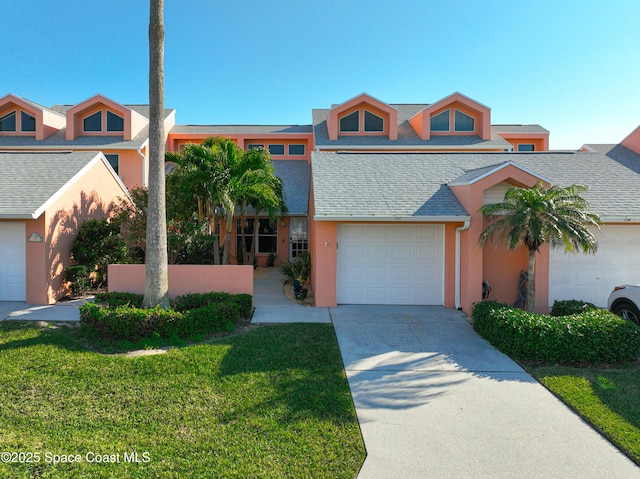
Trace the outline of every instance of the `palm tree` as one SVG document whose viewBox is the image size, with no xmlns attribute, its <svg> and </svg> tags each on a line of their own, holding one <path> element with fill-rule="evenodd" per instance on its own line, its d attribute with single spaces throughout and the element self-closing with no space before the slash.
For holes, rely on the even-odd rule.
<svg viewBox="0 0 640 479">
<path fill-rule="evenodd" d="M 167 181 L 172 192 L 178 196 L 171 199 L 182 205 L 183 209 L 188 212 L 193 205 L 197 205 L 196 217 L 201 224 L 205 224 L 207 233 L 214 236 L 214 264 L 220 264 L 220 247 L 218 234 L 222 201 L 221 194 L 228 179 L 228 172 L 220 160 L 220 155 L 211 148 L 211 142 L 207 140 L 201 145 L 186 144 L 181 153 L 168 152 L 165 157 L 167 161 L 175 162 L 176 166 L 168 176 Z"/>
<path fill-rule="evenodd" d="M 159 306 L 163 308 L 169 308 L 168 283 L 168 268 L 165 191 L 164 160 L 164 0 L 150 0 L 149 42 L 149 97 L 150 111 L 149 134 L 149 202 L 146 233 L 146 262 L 145 291 L 143 303 L 145 307 Z"/>
<path fill-rule="evenodd" d="M 555 248 L 562 247 L 568 252 L 581 251 L 585 253 L 595 253 L 598 245 L 594 236 L 588 229 L 589 224 L 599 228 L 600 220 L 598 215 L 587 212 L 590 203 L 579 195 L 588 190 L 585 186 L 573 185 L 566 188 L 555 186 L 547 187 L 541 181 L 532 188 L 512 188 L 507 191 L 502 203 L 484 205 L 480 210 L 489 223 L 478 239 L 481 246 L 492 239 L 496 242 L 505 242 L 508 249 L 515 249 L 522 243 L 529 250 L 527 303 L 529 312 L 535 312 L 535 257 L 541 246 L 546 243 Z"/>
</svg>

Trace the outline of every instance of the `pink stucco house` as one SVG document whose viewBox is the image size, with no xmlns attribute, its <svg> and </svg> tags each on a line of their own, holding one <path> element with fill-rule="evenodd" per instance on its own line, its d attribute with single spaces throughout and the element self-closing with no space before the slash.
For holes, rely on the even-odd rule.
<svg viewBox="0 0 640 479">
<path fill-rule="evenodd" d="M 311 125 L 175 125 L 175 110 L 166 110 L 167 150 L 177 152 L 184 143 L 199 142 L 212 135 L 232 138 L 243 148 L 264 147 L 270 152 L 283 183 L 290 214 L 274 225 L 262 218 L 256 226 L 259 230 L 259 261 L 263 263 L 269 253 L 276 253 L 280 262 L 309 251 L 314 265 L 312 280 L 317 307 L 352 303 L 438 305 L 470 311 L 471 305 L 482 298 L 482 281 L 492 285 L 491 298 L 510 303 L 516 301 L 519 272 L 528 266 L 525 250 L 512 252 L 490 245 L 480 248 L 477 239 L 485 224 L 478 210 L 483 204 L 500 201 L 509 186 L 532 186 L 539 181 L 563 185 L 578 183 L 588 186 L 592 208 L 605 222 L 597 235 L 600 245 L 597 255 L 569 255 L 560 251 L 543 249 L 537 264 L 537 306 L 543 312 L 557 299 L 580 298 L 603 306 L 614 284 L 639 281 L 640 259 L 640 199 L 634 194 L 640 179 L 640 127 L 618 145 L 584 145 L 579 151 L 549 151 L 549 132 L 538 125 L 493 125 L 490 108 L 457 92 L 431 104 L 390 104 L 364 93 L 349 100 L 311 112 Z M 0 99 L 0 150 L 99 150 L 112 162 L 115 153 L 121 181 L 129 188 L 146 185 L 146 107 L 142 105 L 121 105 L 98 94 L 78 105 L 46 108 L 12 95 Z M 35 118 L 36 132 L 29 130 L 34 120 L 26 119 L 27 131 L 20 130 L 23 111 Z"/>
</svg>

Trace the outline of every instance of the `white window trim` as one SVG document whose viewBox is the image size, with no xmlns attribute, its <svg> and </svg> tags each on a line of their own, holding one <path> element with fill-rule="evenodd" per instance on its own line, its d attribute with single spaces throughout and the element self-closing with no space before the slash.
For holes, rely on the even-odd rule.
<svg viewBox="0 0 640 479">
<path fill-rule="evenodd" d="M 455 108 L 454 107 L 452 115 L 452 118 L 450 118 L 450 126 L 451 124 L 451 119 L 453 120 L 454 130 L 455 132 L 468 133 L 472 133 L 476 131 L 476 121 L 477 119 L 475 117 Z M 457 127 L 455 119 L 455 112 L 458 112 L 472 119 L 473 121 L 473 129 L 469 130 L 458 130 Z"/>
<path fill-rule="evenodd" d="M 297 143 L 291 143 L 287 145 L 287 150 L 288 156 L 302 156 L 306 155 L 306 146 L 305 144 Z M 291 146 L 301 146 L 304 152 L 300 153 L 291 153 Z"/>
<path fill-rule="evenodd" d="M 429 124 L 430 130 L 431 132 L 442 133 L 451 132 L 452 116 L 452 109 L 450 108 L 448 109 L 443 111 L 435 115 L 432 115 L 429 119 Z M 431 121 L 432 119 L 441 115 L 443 114 L 446 113 L 449 118 L 449 125 L 448 129 L 444 130 L 435 130 L 431 128 Z"/>
<path fill-rule="evenodd" d="M 361 123 L 363 120 L 363 116 L 365 116 L 361 114 L 361 110 L 357 109 L 359 110 L 355 110 L 350 113 L 346 115 L 341 116 L 338 120 L 339 128 L 340 133 L 358 133 L 362 131 L 361 128 Z M 354 113 L 358 113 L 358 129 L 356 130 L 342 130 L 341 125 L 341 120 L 354 114 Z"/>
<path fill-rule="evenodd" d="M 13 130 L 1 130 L 0 133 L 11 132 L 18 132 L 18 118 L 17 109 L 14 110 L 9 112 L 1 117 L 0 118 L 1 119 L 3 119 L 11 115 L 11 114 L 15 114 L 16 117 L 15 122 L 16 128 Z"/>
<path fill-rule="evenodd" d="M 286 151 L 286 144 L 282 143 L 272 143 L 268 144 L 267 150 L 271 156 L 284 156 Z M 272 146 L 282 146 L 283 148 L 283 152 L 279 154 L 277 154 L 271 153 L 270 148 Z"/>
<path fill-rule="evenodd" d="M 521 146 L 531 146 L 531 150 L 526 150 L 523 152 L 535 152 L 535 144 L 533 143 L 521 143 L 517 145 L 517 150 L 518 152 L 522 151 L 520 149 Z"/>
<path fill-rule="evenodd" d="M 113 132 L 119 133 L 120 132 L 124 132 L 125 129 L 124 124 L 125 120 L 124 116 L 121 116 L 114 112 L 107 109 L 108 110 L 104 110 L 104 126 L 105 130 L 104 131 L 112 133 Z M 123 125 L 123 126 L 122 130 L 112 130 L 108 129 L 108 115 L 109 113 L 121 119 L 122 119 Z"/>
<path fill-rule="evenodd" d="M 94 112 L 82 118 L 82 129 L 83 133 L 100 133 L 104 131 L 105 124 L 104 123 L 105 118 L 104 117 L 104 110 L 101 110 Z M 85 130 L 85 120 L 97 114 L 98 112 L 100 115 L 101 121 L 100 130 Z"/>
<path fill-rule="evenodd" d="M 366 132 L 377 133 L 384 133 L 386 125 L 385 124 L 385 118 L 369 110 L 365 109 L 363 109 L 362 120 L 362 131 Z M 366 113 L 368 113 L 382 120 L 382 129 L 380 130 L 367 130 L 366 127 Z"/>
</svg>

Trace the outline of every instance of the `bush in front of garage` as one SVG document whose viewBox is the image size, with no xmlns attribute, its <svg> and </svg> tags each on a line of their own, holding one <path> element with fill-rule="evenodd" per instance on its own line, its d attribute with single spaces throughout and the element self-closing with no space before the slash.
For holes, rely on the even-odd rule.
<svg viewBox="0 0 640 479">
<path fill-rule="evenodd" d="M 472 311 L 473 327 L 483 337 L 504 353 L 519 361 L 559 364 L 617 364 L 637 360 L 640 356 L 640 328 L 631 322 L 623 319 L 606 310 L 600 309 L 589 309 L 579 314 L 558 317 L 534 314 L 493 301 L 486 301 L 475 304 Z"/>
<path fill-rule="evenodd" d="M 585 301 L 579 300 L 555 300 L 549 315 L 557 317 L 573 315 L 582 313 L 589 310 L 598 309 L 596 305 Z"/>
<path fill-rule="evenodd" d="M 128 293 L 105 293 L 95 297 L 98 304 L 88 303 L 80 307 L 80 323 L 83 328 L 93 331 L 100 337 L 107 339 L 135 341 L 149 337 L 172 338 L 182 338 L 205 337 L 214 333 L 233 331 L 238 323 L 251 317 L 252 305 L 252 296 L 247 294 L 235 295 L 220 293 L 211 293 L 199 295 L 189 295 L 188 299 L 178 301 L 180 308 L 168 309 L 145 309 L 140 307 L 142 296 Z"/>
</svg>

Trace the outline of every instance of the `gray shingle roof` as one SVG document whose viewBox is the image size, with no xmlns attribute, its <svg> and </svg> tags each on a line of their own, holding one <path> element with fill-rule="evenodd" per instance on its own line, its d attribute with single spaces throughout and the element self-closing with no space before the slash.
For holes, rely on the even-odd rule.
<svg viewBox="0 0 640 479">
<path fill-rule="evenodd" d="M 493 133 L 549 133 L 549 131 L 539 125 L 531 124 L 532 125 L 512 124 L 507 125 L 492 125 L 491 128 Z"/>
<path fill-rule="evenodd" d="M 297 160 L 275 160 L 273 162 L 277 176 L 282 180 L 284 186 L 285 200 L 289 211 L 288 215 L 306 215 L 308 211 L 308 205 L 310 178 L 310 167 L 307 161 Z"/>
<path fill-rule="evenodd" d="M 47 201 L 60 190 L 100 153 L 96 151 L 81 152 L 0 152 L 0 218 L 32 218 Z"/>
<path fill-rule="evenodd" d="M 176 125 L 172 128 L 171 133 L 205 134 L 214 136 L 219 135 L 225 135 L 242 134 L 247 135 L 258 134 L 291 134 L 296 133 L 309 134 L 313 131 L 311 125 Z"/>
<path fill-rule="evenodd" d="M 483 153 L 338 153 L 312 152 L 312 177 L 315 199 L 316 218 L 351 217 L 378 218 L 400 216 L 454 216 L 467 214 L 446 185 L 461 178 L 472 176 L 506 162 L 512 162 L 558 185 L 583 184 L 591 189 L 583 196 L 590 201 L 592 210 L 605 218 L 640 218 L 640 197 L 637 193 L 640 182 L 640 155 L 618 145 L 610 149 L 600 148 L 600 152 Z"/>
</svg>

